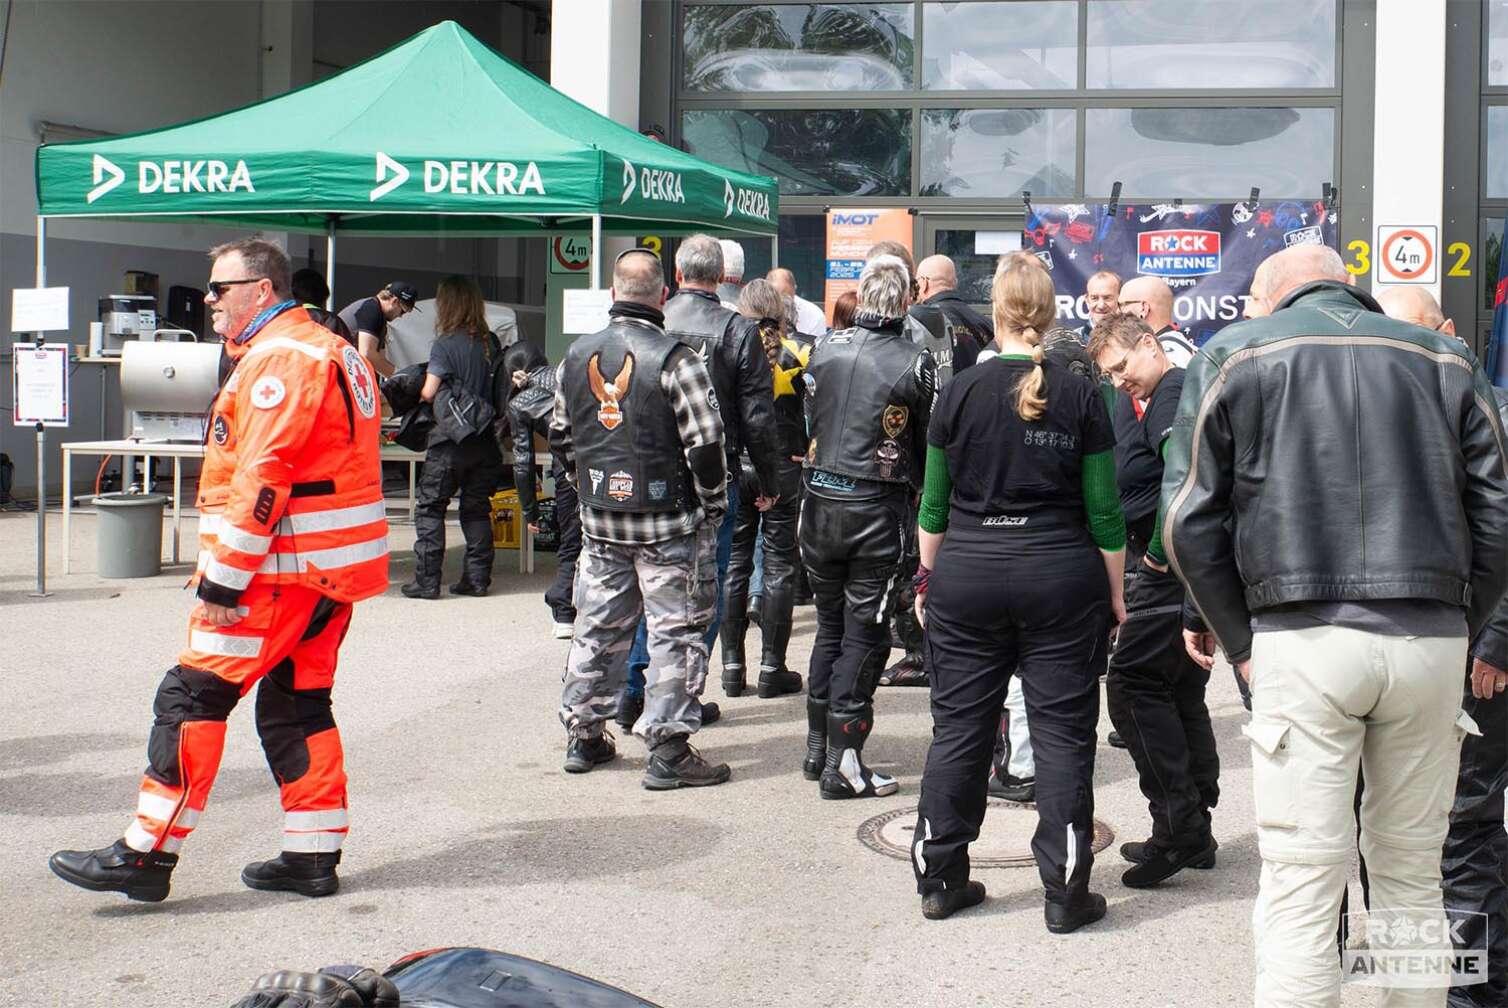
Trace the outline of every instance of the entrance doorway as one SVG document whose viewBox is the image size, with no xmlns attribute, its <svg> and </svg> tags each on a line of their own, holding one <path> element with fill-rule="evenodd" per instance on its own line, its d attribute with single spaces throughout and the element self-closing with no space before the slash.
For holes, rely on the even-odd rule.
<svg viewBox="0 0 1508 1008">
<path fill-rule="evenodd" d="M 999 255 L 1019 249 L 1024 216 L 1018 212 L 1001 214 L 967 216 L 918 213 L 921 233 L 916 261 L 934 254 L 947 255 L 955 264 L 958 275 L 958 290 L 965 300 L 988 316 L 992 281 Z"/>
</svg>

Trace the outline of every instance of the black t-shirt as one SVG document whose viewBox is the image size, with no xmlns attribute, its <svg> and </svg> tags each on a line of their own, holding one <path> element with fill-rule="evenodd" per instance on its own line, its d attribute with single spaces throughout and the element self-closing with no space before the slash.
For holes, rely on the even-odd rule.
<svg viewBox="0 0 1508 1008">
<path fill-rule="evenodd" d="M 475 396 L 490 401 L 492 394 L 492 382 L 494 366 L 500 357 L 494 336 L 489 333 L 484 339 L 475 339 L 463 333 L 453 333 L 440 336 L 432 346 L 426 372 L 444 381 L 448 380 L 452 389 L 465 389 Z"/>
<path fill-rule="evenodd" d="M 1164 470 L 1159 447 L 1172 429 L 1182 391 L 1185 371 L 1178 367 L 1167 372 L 1153 391 L 1142 417 L 1138 418 L 1131 397 L 1122 394 L 1117 397 L 1114 419 L 1117 475 L 1124 514 L 1129 524 L 1156 512 Z"/>
<path fill-rule="evenodd" d="M 1037 421 L 1022 420 L 1015 408 L 1017 382 L 1031 370 L 1031 361 L 994 357 L 975 366 L 943 388 L 928 428 L 928 444 L 945 449 L 952 483 L 951 505 L 955 514 L 983 519 L 1008 513 L 1012 515 L 1057 514 L 1083 521 L 1082 465 L 1084 456 L 1112 449 L 1115 438 L 1106 406 L 1096 387 L 1049 360 L 1043 364 L 1047 403 L 1046 412 Z"/>
<path fill-rule="evenodd" d="M 365 331 L 373 334 L 377 339 L 377 349 L 385 352 L 388 321 L 383 314 L 380 303 L 374 296 L 352 303 L 338 314 L 350 331 L 353 344 L 358 342 L 360 332 Z"/>
</svg>

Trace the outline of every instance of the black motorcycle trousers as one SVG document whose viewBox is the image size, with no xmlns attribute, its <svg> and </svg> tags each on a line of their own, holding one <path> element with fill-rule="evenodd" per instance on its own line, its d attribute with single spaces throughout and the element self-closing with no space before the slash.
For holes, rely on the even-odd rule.
<svg viewBox="0 0 1508 1008">
<path fill-rule="evenodd" d="M 823 497 L 809 490 L 802 504 L 799 537 L 801 555 L 816 604 L 817 628 L 809 669 L 808 694 L 813 701 L 828 702 L 831 716 L 840 720 L 870 716 L 873 695 L 890 651 L 885 617 L 898 581 L 898 565 L 911 532 L 907 488 L 899 487 L 873 499 L 846 500 Z"/>
<path fill-rule="evenodd" d="M 1121 734 L 1136 765 L 1141 791 L 1148 800 L 1152 821 L 1151 841 L 1164 848 L 1204 848 L 1210 837 L 1210 810 L 1218 801 L 1219 758 L 1205 698 L 1209 672 L 1188 658 L 1182 637 L 1183 586 L 1171 572 L 1158 572 L 1143 565 L 1132 581 L 1126 598 L 1127 620 L 1120 628 L 1106 683 L 1108 711 L 1116 730 Z"/>
<path fill-rule="evenodd" d="M 1086 897 L 1093 858 L 1093 776 L 1099 708 L 1098 641 L 1109 631 L 1108 587 L 1102 558 L 1083 529 L 1028 536 L 1020 529 L 951 529 L 947 532 L 926 597 L 926 651 L 930 664 L 933 737 L 923 774 L 912 862 L 920 893 L 964 887 L 969 878 L 968 845 L 976 839 L 986 810 L 989 770 L 1001 712 L 1012 674 L 1022 676 L 1030 737 L 1035 754 L 1038 825 L 1031 843 L 1048 903 L 1077 903 Z"/>
<path fill-rule="evenodd" d="M 493 534 L 490 516 L 490 499 L 500 480 L 503 465 L 498 447 L 490 433 L 474 436 L 459 444 L 444 442 L 430 446 L 418 481 L 415 520 L 415 583 L 425 590 L 439 588 L 445 549 L 445 515 L 451 499 L 459 493 L 459 521 L 466 544 L 462 577 L 468 584 L 484 589 L 490 586 L 494 556 Z"/>
</svg>

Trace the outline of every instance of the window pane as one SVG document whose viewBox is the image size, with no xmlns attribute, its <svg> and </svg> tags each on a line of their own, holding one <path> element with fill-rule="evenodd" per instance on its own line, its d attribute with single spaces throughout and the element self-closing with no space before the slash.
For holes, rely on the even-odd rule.
<svg viewBox="0 0 1508 1008">
<path fill-rule="evenodd" d="M 1335 86 L 1336 0 L 1198 0 L 1090 0 L 1088 11 L 1087 87 L 1123 89 L 1326 88 Z"/>
<path fill-rule="evenodd" d="M 791 270 L 795 276 L 799 296 L 820 306 L 823 300 L 825 285 L 826 217 L 820 214 L 788 214 L 779 217 L 779 266 Z M 771 267 L 770 244 L 768 239 L 735 236 L 745 253 L 744 282 L 765 276 Z"/>
<path fill-rule="evenodd" d="M 1485 217 L 1480 219 L 1480 232 L 1478 249 L 1480 250 L 1480 266 L 1476 267 L 1482 278 L 1483 297 L 1481 307 L 1483 312 L 1490 315 L 1494 309 L 1496 287 L 1499 275 L 1504 233 L 1504 219 L 1500 217 Z"/>
<path fill-rule="evenodd" d="M 1111 108 L 1086 111 L 1086 195 L 1108 196 L 1115 181 L 1123 182 L 1123 198 L 1178 197 L 1190 200 L 1245 196 L 1253 186 L 1261 187 L 1263 198 L 1299 198 L 1319 195 L 1324 182 L 1334 180 L 1334 108 Z"/>
<path fill-rule="evenodd" d="M 867 91 L 909 89 L 912 85 L 914 7 L 908 3 L 809 3 L 687 7 L 683 24 L 685 88 L 692 91 Z"/>
<path fill-rule="evenodd" d="M 1014 109 L 923 110 L 920 196 L 1000 197 L 1017 195 L 1024 189 L 1043 196 L 1075 194 L 1075 171 L 1076 113 L 1070 109 Z"/>
<path fill-rule="evenodd" d="M 923 86 L 930 90 L 1076 89 L 1078 21 L 1077 2 L 1041 2 L 925 3 L 923 9 L 924 26 Z"/>
<path fill-rule="evenodd" d="M 954 262 L 957 272 L 959 294 L 970 304 L 987 307 L 984 313 L 988 318 L 995 267 L 1000 257 L 993 254 L 976 254 L 977 231 L 971 228 L 966 230 L 940 229 L 935 233 L 934 253 L 948 256 Z M 1009 228 L 1002 218 L 999 230 L 1021 229 L 1019 219 L 1013 222 Z"/>
<path fill-rule="evenodd" d="M 1486 110 L 1486 145 L 1487 155 L 1482 188 L 1486 198 L 1508 198 L 1508 106 L 1488 106 Z"/>
<path fill-rule="evenodd" d="M 1508 86 L 1508 0 L 1489 0 L 1487 7 L 1488 28 L 1486 86 Z"/>
<path fill-rule="evenodd" d="M 783 195 L 908 195 L 910 187 L 910 112 L 892 109 L 849 110 L 825 109 L 821 110 L 687 110 L 683 116 L 683 138 L 687 151 L 724 167 L 777 177 Z"/>
</svg>

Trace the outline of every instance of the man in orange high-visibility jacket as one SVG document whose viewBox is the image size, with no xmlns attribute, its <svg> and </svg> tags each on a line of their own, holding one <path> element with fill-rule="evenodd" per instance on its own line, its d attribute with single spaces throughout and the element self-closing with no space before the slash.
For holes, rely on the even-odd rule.
<svg viewBox="0 0 1508 1008">
<path fill-rule="evenodd" d="M 307 896 L 329 895 L 339 887 L 335 869 L 347 829 L 346 778 L 330 697 L 339 647 L 350 624 L 353 603 L 382 593 L 387 587 L 388 549 L 378 450 L 378 390 L 373 374 L 355 349 L 315 322 L 290 297 L 288 259 L 275 244 L 250 238 L 214 248 L 207 303 L 235 366 L 211 408 L 199 494 L 201 546 L 196 605 L 190 617 L 188 645 L 157 691 L 145 773 L 134 818 L 121 840 L 101 850 L 56 852 L 49 864 L 59 876 L 86 889 L 123 892 L 133 900 L 164 900 L 179 849 L 203 811 L 221 760 L 228 714 L 257 682 L 256 721 L 270 768 L 280 784 L 285 816 L 281 855 L 246 866 L 241 879 L 252 888 L 296 891 Z"/>
</svg>

